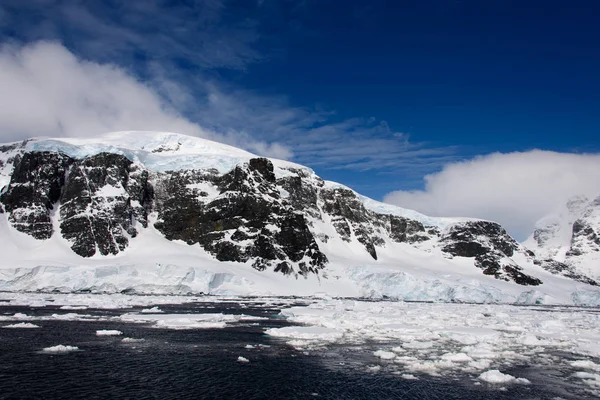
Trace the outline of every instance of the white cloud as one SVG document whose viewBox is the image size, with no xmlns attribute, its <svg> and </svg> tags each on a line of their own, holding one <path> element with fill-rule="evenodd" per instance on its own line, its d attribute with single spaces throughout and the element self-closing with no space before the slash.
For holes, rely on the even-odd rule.
<svg viewBox="0 0 600 400">
<path fill-rule="evenodd" d="M 469 161 L 447 164 L 441 172 L 425 176 L 425 191 L 395 191 L 385 196 L 385 202 L 420 211 L 433 216 L 463 216 L 481 218 L 497 221 L 519 239 L 524 239 L 530 234 L 537 220 L 561 206 L 573 195 L 583 194 L 592 197 L 600 194 L 600 154 L 573 154 L 535 150 L 526 152 L 517 152 L 505 154 L 497 153 L 477 157 Z"/>
<path fill-rule="evenodd" d="M 151 88 L 115 65 L 95 63 L 79 59 L 65 47 L 57 43 L 43 41 L 20 47 L 6 45 L 0 48 L 0 100 L 0 142 L 12 141 L 37 136 L 61 137 L 66 136 L 84 137 L 111 131 L 130 130 L 147 130 L 170 131 L 208 138 L 240 146 L 263 155 L 278 157 L 288 157 L 292 154 L 286 147 L 276 143 L 267 143 L 254 140 L 247 135 L 236 135 L 235 131 L 224 135 L 206 129 L 182 116 Z"/>
<path fill-rule="evenodd" d="M 21 48 L 5 46 L 0 51 L 0 92 L 6 94 L 0 97 L 0 130 L 3 139 L 15 139 L 34 136 L 86 136 L 111 131 L 127 129 L 138 130 L 148 129 L 169 130 L 195 135 L 206 136 L 201 128 L 181 117 L 171 110 L 146 86 L 115 66 L 107 64 L 103 65 L 79 60 L 63 46 L 48 42 L 40 42 Z"/>
</svg>

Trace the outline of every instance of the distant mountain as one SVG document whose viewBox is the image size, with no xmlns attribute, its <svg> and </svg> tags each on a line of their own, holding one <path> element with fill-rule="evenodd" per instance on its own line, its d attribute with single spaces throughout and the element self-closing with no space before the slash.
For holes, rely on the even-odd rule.
<svg viewBox="0 0 600 400">
<path fill-rule="evenodd" d="M 36 139 L 0 146 L 0 240 L 4 246 L 0 263 L 0 290 L 40 290 L 155 293 L 208 293 L 367 296 L 419 300 L 589 304 L 600 303 L 600 292 L 593 287 L 597 281 L 578 267 L 556 263 L 564 219 L 535 233 L 538 255 L 518 243 L 496 222 L 462 218 L 432 218 L 417 212 L 373 201 L 340 184 L 322 180 L 311 169 L 286 161 L 263 158 L 233 147 L 184 135 L 156 132 L 116 132 L 89 139 Z M 597 211 L 582 206 L 587 219 L 566 220 L 578 229 L 568 254 L 571 258 L 589 254 L 598 243 L 592 238 L 599 221 Z M 547 245 L 548 253 L 538 251 Z"/>
<path fill-rule="evenodd" d="M 532 235 L 523 244 L 533 250 L 539 259 L 550 260 L 559 268 L 568 269 L 577 274 L 588 277 L 594 280 L 600 280 L 600 196 L 592 200 L 582 196 L 577 196 L 570 199 L 560 210 L 543 218 L 536 224 L 536 228 Z"/>
</svg>

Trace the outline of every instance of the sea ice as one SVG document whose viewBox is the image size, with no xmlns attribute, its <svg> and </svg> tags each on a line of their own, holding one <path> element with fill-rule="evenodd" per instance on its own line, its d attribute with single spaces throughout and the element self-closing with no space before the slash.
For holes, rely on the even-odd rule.
<svg viewBox="0 0 600 400">
<path fill-rule="evenodd" d="M 246 358 L 242 356 L 239 356 L 237 359 L 238 362 L 249 363 L 249 359 Z"/>
<path fill-rule="evenodd" d="M 479 375 L 479 379 L 486 382 L 493 384 L 517 383 L 520 384 L 530 384 L 530 381 L 524 378 L 515 378 L 514 376 L 500 372 L 499 370 L 489 370 Z"/>
<path fill-rule="evenodd" d="M 396 356 L 397 355 L 393 352 L 386 351 L 382 350 L 378 350 L 373 353 L 376 357 L 378 357 L 382 359 L 390 360 L 395 358 Z"/>
<path fill-rule="evenodd" d="M 343 337 L 344 333 L 332 328 L 313 326 L 308 327 L 306 326 L 291 326 L 293 327 L 273 328 L 267 329 L 265 333 L 275 337 L 290 337 L 307 340 L 315 340 L 334 341 Z"/>
<path fill-rule="evenodd" d="M 58 345 L 49 347 L 43 349 L 42 352 L 47 353 L 66 353 L 80 350 L 77 346 L 61 345 Z"/>
<path fill-rule="evenodd" d="M 7 325 L 2 327 L 3 328 L 39 328 L 39 326 L 31 323 L 27 323 L 23 322 L 21 323 L 19 323 Z"/>
<path fill-rule="evenodd" d="M 97 336 L 118 336 L 123 334 L 124 333 L 118 330 L 97 330 L 96 333 Z"/>
<path fill-rule="evenodd" d="M 126 337 L 121 340 L 122 343 L 136 343 L 145 341 L 145 339 L 141 338 L 132 338 Z"/>
<path fill-rule="evenodd" d="M 516 379 L 514 376 L 507 374 L 502 373 L 498 370 L 489 370 L 479 375 L 479 379 L 486 382 L 494 384 L 500 384 L 512 382 Z"/>
<path fill-rule="evenodd" d="M 302 350 L 338 343 L 355 345 L 373 342 L 386 342 L 390 347 L 383 350 L 375 348 L 375 356 L 393 358 L 394 364 L 387 367 L 400 373 L 417 371 L 429 374 L 468 373 L 476 377 L 484 371 L 497 369 L 508 363 L 556 364 L 555 360 L 545 361 L 544 355 L 554 350 L 565 351 L 584 356 L 596 357 L 600 351 L 600 335 L 597 329 L 600 324 L 600 314 L 588 309 L 568 307 L 562 308 L 530 307 L 503 305 L 489 305 L 358 301 L 345 299 L 315 299 L 309 306 L 293 306 L 282 310 L 281 314 L 289 320 L 302 326 L 269 329 L 265 332 L 272 336 L 289 338 L 288 344 Z M 596 368 L 593 362 L 577 361 L 572 367 L 592 369 Z M 569 360 L 563 360 L 563 367 L 570 368 Z M 527 383 L 515 378 L 513 383 Z"/>
<path fill-rule="evenodd" d="M 163 311 L 161 310 L 156 306 L 151 308 L 145 309 L 143 309 L 139 312 L 144 313 L 163 313 Z"/>
</svg>

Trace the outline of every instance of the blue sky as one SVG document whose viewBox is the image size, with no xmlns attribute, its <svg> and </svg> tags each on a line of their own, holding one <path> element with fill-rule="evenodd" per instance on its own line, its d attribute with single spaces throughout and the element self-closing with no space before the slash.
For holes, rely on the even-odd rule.
<svg viewBox="0 0 600 400">
<path fill-rule="evenodd" d="M 148 88 L 169 111 L 216 134 L 217 138 L 261 154 L 286 158 L 312 167 L 324 178 L 344 183 L 377 200 L 395 191 L 431 191 L 424 176 L 440 174 L 451 165 L 494 153 L 529 152 L 535 148 L 563 154 L 597 153 L 600 149 L 600 52 L 599 3 L 595 1 L 424 0 L 418 1 L 329 1 L 325 0 L 283 1 L 264 0 L 252 1 L 108 1 L 4 0 L 0 6 L 0 35 L 13 54 L 21 47 L 44 40 L 55 41 L 78 60 L 117 68 Z M 438 198 L 436 205 L 420 210 L 430 213 L 454 212 L 467 214 L 469 209 L 443 209 Z"/>
</svg>

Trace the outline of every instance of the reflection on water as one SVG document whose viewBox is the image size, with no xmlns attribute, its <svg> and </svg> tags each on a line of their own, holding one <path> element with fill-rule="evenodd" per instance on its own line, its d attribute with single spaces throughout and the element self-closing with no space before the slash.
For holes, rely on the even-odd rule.
<svg viewBox="0 0 600 400">
<path fill-rule="evenodd" d="M 479 384 L 468 377 L 433 377 L 419 374 L 418 380 L 406 380 L 392 373 L 381 360 L 375 358 L 371 352 L 378 347 L 376 343 L 357 346 L 331 346 L 305 354 L 263 334 L 265 328 L 287 326 L 287 322 L 277 316 L 279 309 L 258 303 L 242 306 L 232 302 L 160 306 L 167 313 L 221 313 L 260 316 L 268 319 L 238 323 L 223 329 L 185 330 L 156 329 L 147 324 L 124 323 L 119 321 L 67 321 L 45 320 L 35 322 L 40 329 L 0 329 L 0 398 L 70 398 L 247 399 L 302 399 L 313 398 L 336 399 L 525 399 L 586 398 L 577 385 L 568 381 L 569 373 L 526 366 L 505 372 L 532 380 L 532 385 L 512 385 L 502 390 Z M 0 314 L 25 313 L 29 315 L 50 315 L 59 311 L 54 307 L 32 308 L 0 304 Z M 38 350 L 58 344 L 78 346 L 81 351 L 55 355 L 41 354 Z M 139 310 L 94 310 L 89 309 L 74 312 L 108 317 Z M 96 336 L 95 332 L 102 329 L 122 330 L 124 336 Z M 141 338 L 145 341 L 122 343 L 122 337 Z M 239 355 L 251 362 L 237 362 Z M 378 363 L 380 368 L 368 368 Z"/>
</svg>

